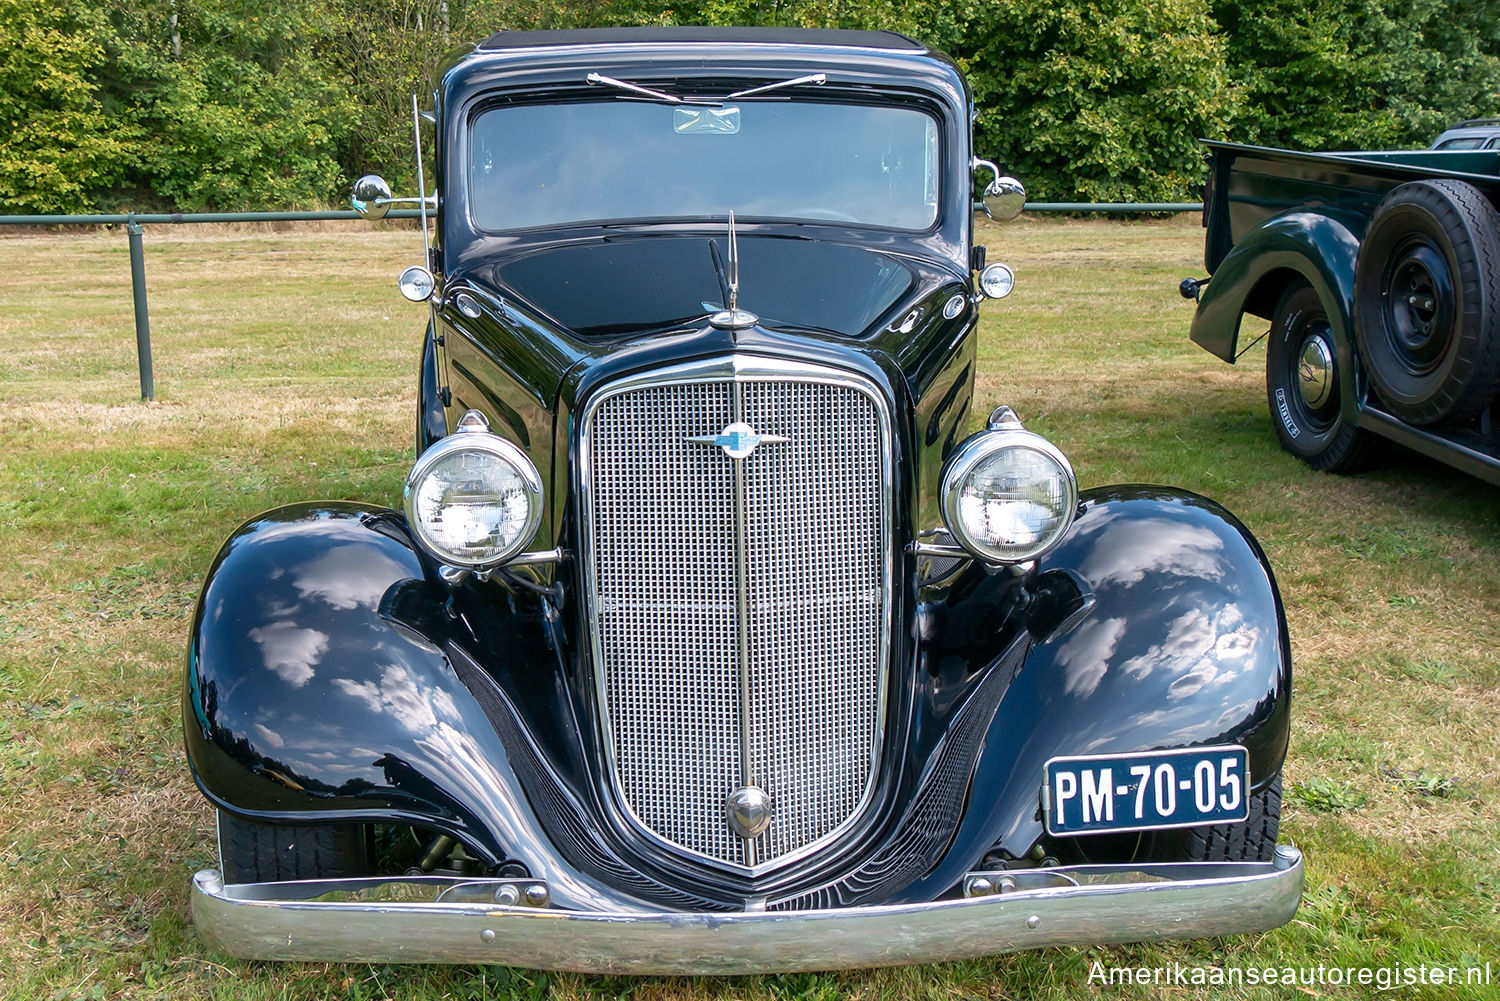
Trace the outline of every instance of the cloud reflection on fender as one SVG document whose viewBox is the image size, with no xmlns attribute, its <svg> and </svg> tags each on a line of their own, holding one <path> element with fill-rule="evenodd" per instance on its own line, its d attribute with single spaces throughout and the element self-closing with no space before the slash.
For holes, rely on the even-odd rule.
<svg viewBox="0 0 1500 1001">
<path fill-rule="evenodd" d="M 1077 571 L 1098 590 L 1114 585 L 1132 585 L 1144 581 L 1148 575 L 1161 573 L 1213 582 L 1224 582 L 1231 568 L 1224 556 L 1224 541 L 1212 528 L 1160 518 L 1143 518 L 1132 522 L 1129 533 L 1106 532 L 1112 519 L 1107 513 L 1085 528 L 1086 533 L 1103 535 Z M 1142 548 L 1139 539 L 1150 538 L 1150 548 Z"/>
<path fill-rule="evenodd" d="M 379 682 L 360 681 L 344 678 L 334 679 L 333 684 L 347 695 L 361 699 L 373 713 L 387 713 L 395 718 L 411 733 L 425 734 L 438 725 L 438 714 L 451 721 L 460 719 L 459 713 L 449 692 L 439 689 L 422 687 L 415 683 L 407 669 L 399 665 L 389 665 L 382 670 Z"/>
<path fill-rule="evenodd" d="M 1055 649 L 1054 664 L 1062 671 L 1063 693 L 1075 699 L 1120 699 L 1122 712 L 1135 705 L 1137 724 L 1192 740 L 1204 739 L 1204 726 L 1242 717 L 1253 709 L 1254 701 L 1235 680 L 1261 666 L 1268 637 L 1261 619 L 1271 610 L 1245 606 L 1238 591 L 1244 572 L 1221 526 L 1176 514 L 1140 516 L 1140 508 L 1127 504 L 1096 507 L 1080 521 L 1069 545 L 1078 547 L 1077 572 L 1092 586 L 1100 602 L 1093 613 L 1066 636 Z"/>
<path fill-rule="evenodd" d="M 266 667 L 295 689 L 305 686 L 315 675 L 314 667 L 328 648 L 329 636 L 317 630 L 299 627 L 290 619 L 272 622 L 249 630 L 248 635 L 261 649 Z"/>
<path fill-rule="evenodd" d="M 295 568 L 293 572 L 293 585 L 302 598 L 319 598 L 336 609 L 349 610 L 358 607 L 376 610 L 390 580 L 399 580 L 404 574 L 404 568 L 389 556 L 364 544 L 351 544 L 335 547 Z"/>
</svg>

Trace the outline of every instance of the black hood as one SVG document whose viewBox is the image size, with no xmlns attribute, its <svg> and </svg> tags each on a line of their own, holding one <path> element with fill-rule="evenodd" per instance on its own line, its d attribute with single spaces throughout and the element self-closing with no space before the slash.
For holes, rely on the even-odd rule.
<svg viewBox="0 0 1500 1001">
<path fill-rule="evenodd" d="M 721 261 L 727 250 L 725 238 L 659 236 L 610 239 L 543 250 L 494 266 L 495 285 L 583 337 L 623 335 L 690 325 L 724 306 L 723 282 L 711 245 L 717 241 Z M 918 276 L 906 262 L 892 255 L 841 244 L 784 237 L 740 237 L 740 306 L 758 315 L 763 326 L 823 330 L 852 338 L 860 335 L 915 288 Z"/>
</svg>

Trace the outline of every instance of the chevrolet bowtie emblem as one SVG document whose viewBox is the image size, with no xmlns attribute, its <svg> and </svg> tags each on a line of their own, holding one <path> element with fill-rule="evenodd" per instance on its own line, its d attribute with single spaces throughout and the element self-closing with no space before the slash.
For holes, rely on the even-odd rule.
<svg viewBox="0 0 1500 1001">
<path fill-rule="evenodd" d="M 784 436 L 759 434 L 748 424 L 741 422 L 734 422 L 725 427 L 719 434 L 688 437 L 687 441 L 697 443 L 709 444 L 722 448 L 727 455 L 734 459 L 742 459 L 750 455 L 761 443 L 787 443 L 790 439 Z"/>
</svg>

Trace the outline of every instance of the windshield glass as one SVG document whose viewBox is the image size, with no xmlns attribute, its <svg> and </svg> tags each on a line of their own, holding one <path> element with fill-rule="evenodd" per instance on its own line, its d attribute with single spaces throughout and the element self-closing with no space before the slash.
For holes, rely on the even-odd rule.
<svg viewBox="0 0 1500 1001">
<path fill-rule="evenodd" d="M 721 105 L 679 105 L 614 100 L 601 102 L 505 106 L 484 111 L 473 120 L 470 148 L 470 200 L 473 220 L 484 231 L 512 230 L 581 222 L 638 219 L 721 219 L 733 210 L 742 219 L 828 220 L 904 230 L 926 230 L 936 222 L 938 199 L 938 128 L 934 117 L 913 109 L 859 104 L 745 100 Z"/>
<path fill-rule="evenodd" d="M 1480 148 L 1486 140 L 1484 136 L 1452 138 L 1441 142 L 1435 148 L 1439 150 L 1467 150 Z"/>
</svg>

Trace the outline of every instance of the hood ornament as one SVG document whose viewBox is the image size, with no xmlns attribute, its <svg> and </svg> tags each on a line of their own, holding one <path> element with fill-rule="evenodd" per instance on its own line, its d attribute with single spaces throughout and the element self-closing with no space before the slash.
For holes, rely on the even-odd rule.
<svg viewBox="0 0 1500 1001">
<path fill-rule="evenodd" d="M 783 436 L 757 433 L 748 423 L 734 422 L 725 427 L 719 434 L 687 437 L 686 442 L 708 444 L 720 447 L 731 459 L 742 459 L 747 457 L 761 444 L 788 443 L 790 439 Z"/>
<path fill-rule="evenodd" d="M 737 303 L 739 288 L 739 263 L 734 212 L 730 209 L 728 227 L 728 245 L 729 249 L 726 285 L 727 299 L 726 308 L 709 316 L 709 323 L 716 328 L 732 330 L 748 329 L 758 323 L 758 316 L 746 310 L 739 309 Z"/>
</svg>

